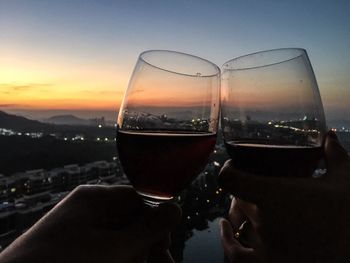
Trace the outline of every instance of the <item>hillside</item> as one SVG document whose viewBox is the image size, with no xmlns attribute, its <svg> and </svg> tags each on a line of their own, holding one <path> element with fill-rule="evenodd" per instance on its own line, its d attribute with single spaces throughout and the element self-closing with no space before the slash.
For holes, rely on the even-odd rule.
<svg viewBox="0 0 350 263">
<path fill-rule="evenodd" d="M 54 126 L 52 125 L 43 123 L 38 121 L 32 120 L 19 116 L 11 114 L 6 113 L 2 111 L 0 111 L 0 128 L 12 129 L 18 131 L 34 132 L 37 131 L 45 131 L 54 130 Z"/>
<path fill-rule="evenodd" d="M 10 175 L 12 173 L 41 168 L 50 169 L 72 163 L 82 164 L 99 160 L 106 160 L 111 161 L 113 157 L 117 155 L 114 143 L 100 143 L 92 141 L 76 142 L 58 140 L 48 135 L 38 139 L 34 139 L 27 136 L 0 136 L 0 174 Z"/>
<path fill-rule="evenodd" d="M 44 122 L 53 124 L 62 125 L 89 125 L 91 124 L 90 121 L 85 119 L 79 118 L 73 115 L 56 115 L 58 116 L 53 116 L 47 119 L 43 120 Z"/>
<path fill-rule="evenodd" d="M 54 133 L 60 136 L 65 137 L 73 137 L 77 134 L 82 134 L 87 138 L 96 139 L 96 137 L 103 137 L 114 138 L 116 133 L 114 127 L 104 127 L 100 128 L 96 126 L 76 125 L 59 125 L 44 123 L 38 121 L 32 120 L 19 116 L 6 113 L 0 110 L 0 128 L 12 129 L 17 132 L 41 132 L 45 134 L 50 134 Z"/>
</svg>

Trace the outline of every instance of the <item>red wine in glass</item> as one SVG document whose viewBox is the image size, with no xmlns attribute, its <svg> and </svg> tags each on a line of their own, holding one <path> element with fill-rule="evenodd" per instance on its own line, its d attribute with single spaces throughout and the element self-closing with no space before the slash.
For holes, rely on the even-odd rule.
<svg viewBox="0 0 350 263">
<path fill-rule="evenodd" d="M 246 143 L 244 142 L 226 142 L 225 144 L 227 151 L 232 159 L 235 166 L 240 169 L 250 172 L 263 175 L 272 176 L 292 177 L 303 176 L 311 176 L 313 172 L 316 168 L 322 156 L 322 147 L 318 146 L 306 146 L 284 145 L 274 145 L 262 144 L 251 142 Z"/>
<path fill-rule="evenodd" d="M 183 189 L 187 187 L 206 165 L 208 157 L 213 150 L 216 139 L 216 134 L 206 133 L 189 133 L 179 134 L 175 133 L 153 132 L 142 133 L 132 132 L 118 131 L 117 136 L 117 146 L 121 162 L 130 181 L 138 193 L 145 197 L 157 196 L 157 199 L 168 200 L 180 193 Z"/>
</svg>

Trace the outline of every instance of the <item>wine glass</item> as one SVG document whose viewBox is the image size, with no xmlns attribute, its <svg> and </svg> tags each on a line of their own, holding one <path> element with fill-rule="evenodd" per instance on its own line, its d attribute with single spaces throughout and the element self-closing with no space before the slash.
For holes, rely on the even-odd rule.
<svg viewBox="0 0 350 263">
<path fill-rule="evenodd" d="M 324 113 L 320 95 L 314 73 L 306 51 L 299 48 L 285 48 L 259 52 L 239 57 L 224 63 L 222 71 L 222 128 L 226 148 L 235 166 L 241 169 L 263 175 L 278 176 L 311 176 L 322 156 L 322 144 L 326 129 Z"/>
<path fill-rule="evenodd" d="M 191 183 L 204 167 L 215 144 L 218 124 L 220 103 L 220 69 L 214 64 L 204 59 L 183 53 L 165 50 L 150 50 L 140 54 L 127 88 L 119 113 L 117 123 L 117 147 L 119 154 L 119 158 L 126 174 L 137 193 L 141 195 L 145 203 L 155 205 L 172 199 Z"/>
</svg>

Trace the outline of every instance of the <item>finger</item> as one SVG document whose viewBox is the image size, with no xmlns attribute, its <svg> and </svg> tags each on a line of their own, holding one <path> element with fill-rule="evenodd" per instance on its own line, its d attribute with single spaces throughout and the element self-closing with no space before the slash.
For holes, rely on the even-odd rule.
<svg viewBox="0 0 350 263">
<path fill-rule="evenodd" d="M 256 256 L 253 249 L 244 247 L 239 243 L 239 241 L 234 238 L 233 230 L 229 222 L 225 219 L 221 219 L 220 224 L 221 231 L 220 232 L 221 240 L 223 247 L 225 255 L 228 257 L 230 262 L 251 263 L 256 262 Z"/>
<path fill-rule="evenodd" d="M 229 221 L 225 219 L 221 219 L 220 222 L 220 234 L 222 243 L 224 250 L 229 250 L 231 246 L 233 241 L 236 241 L 234 234 L 235 232 L 231 225 Z"/>
<path fill-rule="evenodd" d="M 85 218 L 97 227 L 95 228 L 104 229 L 111 228 L 116 229 L 127 226 L 144 214 L 144 205 L 140 197 L 132 187 L 128 186 L 113 186 L 91 185 L 81 185 L 75 189 L 70 199 L 73 199 L 79 210 L 90 214 Z M 92 213 L 88 211 L 94 211 Z"/>
<path fill-rule="evenodd" d="M 258 227 L 259 229 L 260 222 L 257 215 L 257 206 L 251 203 L 246 202 L 238 198 L 234 198 L 231 203 L 231 206 L 229 216 L 229 221 L 231 224 L 233 234 L 239 232 L 239 242 L 245 247 L 250 247 L 255 248 L 259 243 L 257 232 Z"/>
<path fill-rule="evenodd" d="M 95 198 L 104 198 L 102 197 L 108 198 L 115 197 L 113 198 L 119 197 L 132 198 L 133 201 L 138 195 L 134 189 L 130 186 L 124 185 L 123 186 L 119 185 L 114 186 L 96 185 L 80 185 L 74 189 L 72 193 L 74 193 L 78 195 L 84 195 L 84 197 L 89 197 L 93 196 Z"/>
<path fill-rule="evenodd" d="M 222 188 L 239 198 L 249 202 L 252 202 L 256 204 L 264 204 L 278 202 L 281 196 L 286 196 L 294 195 L 296 190 L 299 194 L 309 192 L 310 185 L 313 185 L 315 180 L 311 178 L 298 178 L 286 177 L 280 178 L 264 176 L 258 176 L 250 173 L 235 169 L 230 159 L 225 164 L 221 170 L 219 176 L 219 182 Z"/>
<path fill-rule="evenodd" d="M 119 216 L 122 213 L 138 212 L 143 205 L 142 199 L 131 186 L 114 186 L 92 185 L 81 185 L 74 189 L 74 191 L 69 195 L 73 198 L 78 201 L 79 205 L 86 205 L 94 207 L 95 210 L 101 208 L 110 212 L 117 211 Z M 113 205 L 113 209 L 110 209 L 112 203 Z"/>
<path fill-rule="evenodd" d="M 230 222 L 234 232 L 237 232 L 239 228 L 247 218 L 240 208 L 237 202 L 237 198 L 233 198 L 231 204 L 231 206 L 229 212 L 229 222 Z"/>
<path fill-rule="evenodd" d="M 236 203 L 239 210 L 248 218 L 250 222 L 254 223 L 254 222 L 258 221 L 258 209 L 257 205 L 254 204 L 243 200 L 238 198 L 236 198 Z"/>
<path fill-rule="evenodd" d="M 101 229 L 113 228 L 116 229 L 131 223 L 143 213 L 144 204 L 143 204 L 142 200 L 132 187 L 128 186 L 111 186 L 89 185 L 81 185 L 77 187 L 54 207 L 46 216 L 56 217 L 63 216 L 69 221 L 80 224 L 79 218 L 83 218 L 94 227 Z"/>
<path fill-rule="evenodd" d="M 327 169 L 331 171 L 338 168 L 340 166 L 350 161 L 349 156 L 346 150 L 340 144 L 336 135 L 333 131 L 329 131 L 326 138 L 325 145 L 325 156 L 327 167 Z"/>
</svg>

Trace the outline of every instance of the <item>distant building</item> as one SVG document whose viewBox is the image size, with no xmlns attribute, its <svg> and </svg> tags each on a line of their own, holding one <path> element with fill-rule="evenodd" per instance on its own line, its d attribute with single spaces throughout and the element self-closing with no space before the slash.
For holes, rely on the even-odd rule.
<svg viewBox="0 0 350 263">
<path fill-rule="evenodd" d="M 93 126 L 100 126 L 100 124 L 102 128 L 102 126 L 106 126 L 106 124 L 105 117 L 103 117 L 99 118 L 89 119 L 89 124 Z"/>
<path fill-rule="evenodd" d="M 51 192 L 57 193 L 55 192 L 61 192 L 66 191 L 69 184 L 69 174 L 67 170 L 68 169 L 63 168 L 59 167 L 61 168 L 55 168 L 49 171 L 48 174 L 48 179 L 51 183 L 52 187 L 51 188 Z"/>
<path fill-rule="evenodd" d="M 48 176 L 47 172 L 43 169 L 37 169 L 35 170 L 30 170 L 25 172 L 25 176 L 28 178 L 25 187 L 26 185 L 26 190 L 25 195 L 30 195 L 50 191 L 52 187 L 52 185 L 48 177 Z"/>
<path fill-rule="evenodd" d="M 13 203 L 5 202 L 4 203 L 0 203 L 0 239 L 5 241 L 4 242 L 4 243 L 8 243 L 15 237 L 16 227 L 16 213 L 17 215 L 16 209 Z"/>
<path fill-rule="evenodd" d="M 23 194 L 24 203 L 25 202 L 29 205 L 34 205 L 38 203 L 42 203 L 50 201 L 50 197 L 49 193 L 52 189 L 52 185 L 49 179 L 48 180 L 48 175 L 46 171 L 42 169 L 37 169 L 35 170 L 31 170 L 27 171 L 21 176 L 19 177 L 23 177 L 27 179 L 24 184 L 24 188 L 25 190 Z"/>
<path fill-rule="evenodd" d="M 11 177 L 7 177 L 1 174 L 0 175 L 0 201 L 4 201 L 13 200 L 17 195 L 17 183 L 15 178 Z"/>
<path fill-rule="evenodd" d="M 90 163 L 86 166 L 90 168 L 93 175 L 98 177 L 100 181 L 103 181 L 111 183 L 115 180 L 116 175 L 114 172 L 114 167 L 112 163 L 105 161 L 95 161 L 97 162 Z"/>
<path fill-rule="evenodd" d="M 85 181 L 81 180 L 81 170 L 78 164 L 72 164 L 70 165 L 66 165 L 63 167 L 66 171 L 68 174 L 68 181 L 67 190 L 71 190 L 75 188 L 75 187 L 84 182 Z"/>
</svg>

